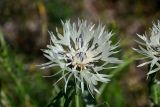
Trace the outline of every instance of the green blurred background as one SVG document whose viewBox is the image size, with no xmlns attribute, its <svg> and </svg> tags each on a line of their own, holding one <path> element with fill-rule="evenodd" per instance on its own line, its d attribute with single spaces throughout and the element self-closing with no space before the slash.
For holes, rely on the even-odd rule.
<svg viewBox="0 0 160 107">
<path fill-rule="evenodd" d="M 43 71 L 36 67 L 35 65 L 43 63 L 47 61 L 43 56 L 40 49 L 44 48 L 49 42 L 49 37 L 48 30 L 55 32 L 55 28 L 62 29 L 61 20 L 71 19 L 71 21 L 76 21 L 78 18 L 87 20 L 96 23 L 100 22 L 108 26 L 109 29 L 115 32 L 115 41 L 120 41 L 121 55 L 117 56 L 124 60 L 125 62 L 117 68 L 106 72 L 108 72 L 114 76 L 109 84 L 100 85 L 101 94 L 96 96 L 97 107 L 151 107 L 147 92 L 148 90 L 146 77 L 147 67 L 137 68 L 136 66 L 142 62 L 134 59 L 138 58 L 137 53 L 133 52 L 131 48 L 136 46 L 134 39 L 137 39 L 136 33 L 141 34 L 149 31 L 149 27 L 160 18 L 160 0 L 0 0 L 0 107 L 45 107 L 48 103 L 59 91 L 63 86 L 63 82 L 60 82 L 57 87 L 52 84 L 60 77 L 44 78 L 41 76 L 53 74 L 56 70 L 56 68 L 48 69 Z M 160 87 L 156 87 L 157 90 L 160 91 Z"/>
</svg>

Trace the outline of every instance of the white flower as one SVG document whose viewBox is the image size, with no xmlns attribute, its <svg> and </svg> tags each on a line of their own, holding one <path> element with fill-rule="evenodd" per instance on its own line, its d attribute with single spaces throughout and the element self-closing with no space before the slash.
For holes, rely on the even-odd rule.
<svg viewBox="0 0 160 107">
<path fill-rule="evenodd" d="M 76 81 L 75 80 L 76 84 L 82 91 L 83 94 L 84 90 L 84 84 L 86 84 L 91 95 L 94 91 L 98 93 L 98 91 L 95 86 L 100 82 L 108 83 L 110 81 L 108 77 L 110 76 L 105 74 L 100 74 L 99 72 L 104 69 L 108 69 L 105 66 L 109 64 L 109 63 L 113 63 L 117 64 L 122 62 L 123 61 L 117 59 L 117 58 L 110 56 L 112 55 L 118 52 L 119 51 L 114 51 L 118 46 L 117 44 L 113 45 L 110 43 L 112 43 L 110 39 L 113 35 L 111 32 L 105 31 L 105 27 L 100 24 L 96 27 L 93 23 L 88 24 L 87 21 L 82 20 L 78 20 L 78 23 L 70 23 L 70 19 L 64 23 L 62 21 L 63 29 L 63 35 L 58 32 L 56 29 L 57 35 L 54 35 L 53 32 L 49 32 L 49 33 L 51 37 L 51 41 L 50 45 L 47 45 L 47 49 L 43 49 L 44 55 L 45 57 L 49 59 L 49 62 L 40 65 L 42 70 L 43 69 L 51 67 L 59 66 L 62 69 L 57 73 L 62 73 L 62 76 L 57 82 L 61 80 L 62 79 L 64 79 L 65 83 L 65 90 L 66 92 L 68 81 L 73 77 Z"/>
<path fill-rule="evenodd" d="M 158 20 L 158 24 L 156 24 L 154 23 L 152 28 L 151 29 L 150 35 L 149 37 L 146 35 L 138 35 L 138 37 L 143 41 L 141 42 L 137 41 L 139 44 L 139 49 L 135 49 L 134 47 L 134 50 L 141 54 L 143 54 L 145 57 L 141 59 L 150 59 L 150 60 L 139 65 L 137 66 L 139 67 L 143 66 L 147 64 L 150 64 L 150 68 L 148 73 L 147 74 L 148 76 L 153 73 L 158 72 L 156 71 L 160 70 L 160 63 L 159 65 L 160 57 L 160 23 Z M 154 66 L 155 65 L 158 67 L 154 68 Z"/>
</svg>

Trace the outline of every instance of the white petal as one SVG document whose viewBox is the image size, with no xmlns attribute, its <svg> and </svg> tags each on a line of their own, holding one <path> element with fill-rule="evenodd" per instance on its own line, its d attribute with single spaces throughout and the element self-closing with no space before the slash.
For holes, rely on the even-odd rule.
<svg viewBox="0 0 160 107">
<path fill-rule="evenodd" d="M 150 61 L 146 62 L 145 62 L 137 66 L 137 67 L 141 67 L 150 63 L 152 62 Z"/>
<path fill-rule="evenodd" d="M 68 82 L 71 77 L 73 74 L 72 73 L 70 74 L 69 75 L 66 82 L 65 83 L 65 92 L 66 94 L 67 86 Z"/>
</svg>

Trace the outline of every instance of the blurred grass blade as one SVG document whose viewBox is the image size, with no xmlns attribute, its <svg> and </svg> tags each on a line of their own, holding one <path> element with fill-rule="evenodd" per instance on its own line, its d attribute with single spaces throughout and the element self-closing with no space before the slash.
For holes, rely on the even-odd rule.
<svg viewBox="0 0 160 107">
<path fill-rule="evenodd" d="M 0 45 L 3 47 L 5 47 L 5 43 L 2 31 L 1 30 L 0 28 Z"/>
</svg>

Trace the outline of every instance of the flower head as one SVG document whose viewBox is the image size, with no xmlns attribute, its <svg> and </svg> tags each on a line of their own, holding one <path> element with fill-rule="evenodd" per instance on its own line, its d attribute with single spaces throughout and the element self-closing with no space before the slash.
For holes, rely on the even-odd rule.
<svg viewBox="0 0 160 107">
<path fill-rule="evenodd" d="M 110 40 L 113 35 L 111 32 L 105 31 L 105 27 L 100 24 L 99 24 L 96 28 L 94 24 L 90 23 L 90 24 L 83 20 L 78 20 L 78 23 L 70 23 L 70 20 L 69 20 L 64 23 L 65 22 L 62 22 L 63 28 L 63 34 L 60 34 L 57 29 L 57 35 L 54 35 L 53 32 L 49 32 L 49 33 L 51 37 L 51 42 L 48 46 L 47 44 L 47 49 L 43 49 L 44 55 L 47 59 L 48 58 L 49 62 L 40 65 L 42 70 L 43 69 L 51 67 L 59 66 L 62 69 L 57 73 L 62 73 L 62 77 L 57 81 L 64 79 L 65 83 L 65 92 L 67 87 L 68 81 L 73 77 L 76 81 L 77 86 L 81 88 L 82 92 L 84 92 L 84 84 L 86 84 L 91 95 L 94 91 L 98 92 L 98 91 L 95 86 L 100 82 L 108 83 L 109 81 L 109 75 L 103 74 L 98 73 L 103 69 L 107 69 L 105 66 L 110 63 L 114 63 L 117 64 L 123 62 L 117 58 L 110 56 L 112 55 L 118 52 L 119 51 L 114 51 L 118 46 L 118 44 L 112 45 Z"/>
<path fill-rule="evenodd" d="M 148 61 L 143 63 L 138 66 L 139 67 L 143 66 L 147 64 L 150 64 L 150 68 L 148 73 L 146 74 L 149 75 L 158 71 L 159 69 L 160 71 L 160 63 L 159 65 L 160 57 L 160 23 L 158 20 L 158 24 L 156 24 L 154 23 L 149 36 L 145 35 L 138 35 L 138 37 L 143 41 L 141 42 L 137 41 L 139 44 L 139 49 L 135 49 L 134 47 L 134 50 L 141 54 L 143 54 L 145 57 L 141 59 L 145 59 L 146 58 L 151 60 Z M 155 64 L 158 67 L 154 68 Z"/>
</svg>

